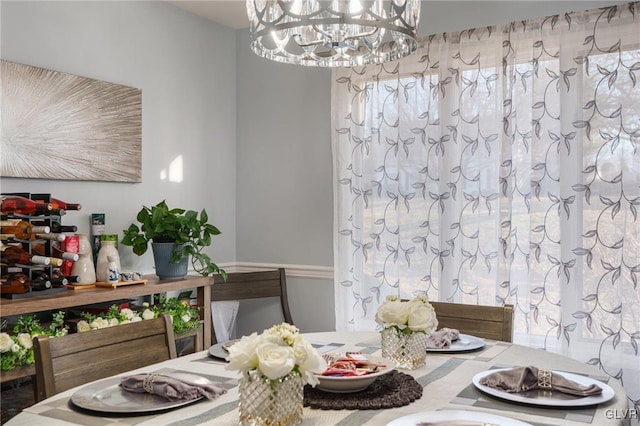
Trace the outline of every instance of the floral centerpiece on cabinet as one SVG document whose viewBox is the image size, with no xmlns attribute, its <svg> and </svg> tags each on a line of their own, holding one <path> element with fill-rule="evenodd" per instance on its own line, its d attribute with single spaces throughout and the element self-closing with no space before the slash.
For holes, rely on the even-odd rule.
<svg viewBox="0 0 640 426">
<path fill-rule="evenodd" d="M 189 302 L 173 298 L 160 297 L 154 305 L 144 302 L 140 311 L 135 311 L 128 308 L 118 309 L 117 305 L 112 305 L 106 314 L 98 315 L 86 313 L 80 314 L 84 319 L 77 323 L 77 332 L 83 332 L 123 324 L 157 318 L 160 314 L 167 313 L 171 316 L 174 334 L 177 336 L 198 328 L 200 325 L 199 309 L 188 304 Z"/>
<path fill-rule="evenodd" d="M 375 321 L 384 327 L 381 334 L 382 350 L 382 356 L 396 362 L 398 368 L 414 369 L 424 365 L 426 357 L 427 340 L 431 333 L 436 330 L 438 323 L 434 308 L 425 296 L 418 296 L 410 300 L 402 300 L 395 296 L 388 296 L 376 312 Z"/>
<path fill-rule="evenodd" d="M 13 329 L 13 335 L 5 332 L 0 333 L 0 370 L 5 371 L 9 371 L 24 366 L 32 365 L 35 361 L 34 356 L 32 338 L 37 335 L 60 336 L 68 334 L 68 328 L 64 323 L 64 312 L 61 311 L 53 315 L 53 319 L 50 325 L 46 327 L 41 324 L 35 316 L 20 317 Z"/>
<path fill-rule="evenodd" d="M 156 318 L 163 313 L 167 313 L 171 316 L 174 334 L 178 337 L 200 327 L 200 311 L 198 307 L 191 306 L 186 300 L 161 296 L 157 299 L 155 304 L 143 303 L 142 310 L 136 311 L 128 308 L 120 309 L 115 305 L 111 306 L 108 311 L 102 314 L 80 313 L 82 319 L 76 323 L 76 332 L 83 332 Z M 69 328 L 65 323 L 65 311 L 60 311 L 53 315 L 53 319 L 50 325 L 44 327 L 34 315 L 19 318 L 11 334 L 4 332 L 0 333 L 0 370 L 5 371 L 10 371 L 20 367 L 34 364 L 34 357 L 32 340 L 35 335 L 62 336 L 68 334 Z"/>
<path fill-rule="evenodd" d="M 270 328 L 259 334 L 255 333 L 244 337 L 228 348 L 229 352 L 227 369 L 240 371 L 242 375 L 239 385 L 239 401 L 240 423 L 244 425 L 267 425 L 276 424 L 285 425 L 296 424 L 302 422 L 303 406 L 303 387 L 305 383 L 315 386 L 319 381 L 315 373 L 326 369 L 326 363 L 314 347 L 303 338 L 296 327 L 287 323 L 281 323 Z"/>
</svg>

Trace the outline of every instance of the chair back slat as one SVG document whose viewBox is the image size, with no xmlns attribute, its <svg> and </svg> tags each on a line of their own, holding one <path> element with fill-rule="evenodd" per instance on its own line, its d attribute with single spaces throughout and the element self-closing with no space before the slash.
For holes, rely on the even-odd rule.
<svg viewBox="0 0 640 426">
<path fill-rule="evenodd" d="M 162 314 L 159 318 L 52 338 L 45 336 L 34 336 L 34 350 L 36 369 L 36 385 L 38 401 L 79 385 L 177 357 L 171 320 L 168 314 Z"/>
<path fill-rule="evenodd" d="M 125 343 L 131 345 L 137 345 L 137 341 L 142 338 L 152 336 L 164 336 L 166 333 L 165 327 L 162 321 L 143 320 L 136 323 L 132 323 L 133 327 L 128 324 L 123 324 L 116 327 L 110 327 L 94 331 L 99 331 L 100 335 L 100 339 L 95 338 L 96 335 L 85 332 L 75 333 L 64 336 L 65 345 L 52 345 L 51 354 L 54 358 L 86 351 L 97 348 L 101 351 L 107 345 L 115 345 L 121 343 Z M 163 351 L 166 349 L 166 345 L 164 345 Z"/>
<path fill-rule="evenodd" d="M 430 302 L 434 307 L 439 324 L 438 328 L 451 328 L 458 329 L 461 333 L 472 335 L 478 337 L 508 342 L 512 342 L 513 336 L 513 306 L 508 304 L 502 307 L 438 302 Z"/>
<path fill-rule="evenodd" d="M 281 293 L 280 279 L 271 279 L 263 281 L 256 279 L 248 281 L 246 280 L 235 280 L 235 274 L 228 274 L 229 276 L 227 283 L 215 283 L 212 289 L 212 300 L 220 301 L 223 300 L 235 300 L 270 297 L 280 297 Z"/>
<path fill-rule="evenodd" d="M 284 319 L 288 323 L 294 325 L 289 306 L 287 293 L 285 269 L 280 268 L 279 269 L 270 271 L 248 272 L 229 273 L 225 282 L 220 275 L 214 275 L 214 284 L 211 288 L 211 301 L 222 301 L 256 299 L 271 297 L 278 297 Z M 214 329 L 213 333 L 212 342 L 217 342 Z"/>
</svg>

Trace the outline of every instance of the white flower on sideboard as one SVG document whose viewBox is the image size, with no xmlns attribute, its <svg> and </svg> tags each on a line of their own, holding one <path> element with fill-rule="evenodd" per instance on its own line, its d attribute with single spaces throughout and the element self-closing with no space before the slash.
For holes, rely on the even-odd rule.
<svg viewBox="0 0 640 426">
<path fill-rule="evenodd" d="M 33 347 L 32 336 L 28 333 L 20 333 L 17 335 L 18 343 L 26 349 L 30 349 Z"/>
<path fill-rule="evenodd" d="M 147 320 L 152 319 L 155 317 L 155 313 L 150 309 L 146 308 L 142 313 L 142 319 Z"/>
<path fill-rule="evenodd" d="M 13 344 L 13 340 L 11 338 L 9 334 L 2 332 L 4 333 L 0 333 L 0 353 L 4 353 L 10 351 Z"/>
</svg>

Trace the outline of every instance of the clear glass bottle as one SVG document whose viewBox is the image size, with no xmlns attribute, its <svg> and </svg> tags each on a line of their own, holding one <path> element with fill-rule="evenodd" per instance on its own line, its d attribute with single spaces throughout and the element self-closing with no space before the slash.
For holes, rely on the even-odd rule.
<svg viewBox="0 0 640 426">
<path fill-rule="evenodd" d="M 2 240 L 14 238 L 25 240 L 28 240 L 37 233 L 50 233 L 50 228 L 47 226 L 34 226 L 29 222 L 21 220 L 2 220 L 0 223 L 0 231 Z"/>
</svg>

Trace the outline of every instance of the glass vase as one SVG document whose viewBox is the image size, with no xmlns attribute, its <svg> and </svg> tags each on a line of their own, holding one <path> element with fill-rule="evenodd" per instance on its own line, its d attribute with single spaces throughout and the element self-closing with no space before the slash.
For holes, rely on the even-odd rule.
<svg viewBox="0 0 640 426">
<path fill-rule="evenodd" d="M 252 371 L 243 375 L 239 383 L 239 406 L 240 424 L 244 426 L 267 426 L 282 426 L 295 425 L 301 423 L 303 418 L 303 389 L 304 383 L 302 377 L 295 372 L 279 379 L 271 380 L 256 371 Z"/>
<path fill-rule="evenodd" d="M 386 328 L 381 333 L 381 342 L 382 356 L 395 362 L 398 369 L 412 370 L 421 367 L 425 365 L 428 334 L 421 332 L 414 332 L 407 334 L 400 332 L 394 328 Z"/>
</svg>

